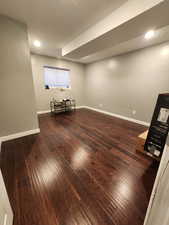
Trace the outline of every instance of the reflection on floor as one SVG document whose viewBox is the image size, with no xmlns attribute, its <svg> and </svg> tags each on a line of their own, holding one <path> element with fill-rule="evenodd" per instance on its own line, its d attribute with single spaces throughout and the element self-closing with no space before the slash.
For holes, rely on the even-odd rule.
<svg viewBox="0 0 169 225">
<path fill-rule="evenodd" d="M 64 114 L 53 116 L 47 114 L 39 116 L 41 133 L 38 135 L 22 138 L 4 143 L 2 147 L 2 170 L 7 189 L 14 212 L 15 218 L 14 225 L 142 225 L 145 215 L 154 180 L 156 175 L 157 167 L 151 160 L 135 152 L 136 139 L 139 133 L 147 129 L 143 126 L 88 110 L 82 109 L 74 113 Z"/>
</svg>

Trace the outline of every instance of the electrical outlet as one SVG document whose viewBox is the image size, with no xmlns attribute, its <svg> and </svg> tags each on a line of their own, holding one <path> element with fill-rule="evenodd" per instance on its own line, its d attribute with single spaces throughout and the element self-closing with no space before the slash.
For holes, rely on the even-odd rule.
<svg viewBox="0 0 169 225">
<path fill-rule="evenodd" d="M 134 116 L 136 114 L 136 110 L 133 110 L 132 113 Z"/>
<path fill-rule="evenodd" d="M 99 106 L 101 109 L 103 106 L 103 104 L 100 103 Z"/>
</svg>

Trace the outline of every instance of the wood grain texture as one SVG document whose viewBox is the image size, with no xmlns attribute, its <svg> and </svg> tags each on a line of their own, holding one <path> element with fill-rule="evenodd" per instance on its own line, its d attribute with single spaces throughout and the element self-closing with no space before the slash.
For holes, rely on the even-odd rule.
<svg viewBox="0 0 169 225">
<path fill-rule="evenodd" d="M 144 220 L 145 215 L 157 170 L 158 165 L 151 160 L 137 153 L 135 149 L 138 135 L 142 132 L 146 130 L 146 127 L 130 122 L 108 116 L 90 110 L 82 109 L 72 113 L 55 115 L 45 114 L 39 116 L 41 133 L 7 142 L 2 145 L 1 167 L 9 196 L 14 213 L 14 225 L 132 225 L 142 225 Z"/>
</svg>

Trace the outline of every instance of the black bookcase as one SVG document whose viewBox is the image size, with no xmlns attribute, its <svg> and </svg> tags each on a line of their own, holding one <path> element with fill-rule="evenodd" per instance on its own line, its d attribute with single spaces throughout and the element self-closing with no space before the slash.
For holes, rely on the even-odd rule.
<svg viewBox="0 0 169 225">
<path fill-rule="evenodd" d="M 150 127 L 147 138 L 145 144 L 144 149 L 152 155 L 160 158 L 163 152 L 166 141 L 168 135 L 169 129 L 169 93 L 165 93 L 167 94 L 160 94 L 158 97 L 156 105 L 152 119 Z"/>
</svg>

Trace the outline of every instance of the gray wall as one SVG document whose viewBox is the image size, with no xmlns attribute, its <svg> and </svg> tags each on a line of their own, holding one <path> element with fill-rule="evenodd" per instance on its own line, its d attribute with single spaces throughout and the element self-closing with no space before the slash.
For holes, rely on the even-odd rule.
<svg viewBox="0 0 169 225">
<path fill-rule="evenodd" d="M 1 15 L 0 16 L 0 137 L 4 136 L 34 129 L 38 128 L 38 124 L 36 112 L 35 100 L 31 67 L 30 59 L 30 55 L 28 43 L 27 29 L 25 25 L 22 24 Z"/>
<path fill-rule="evenodd" d="M 33 71 L 33 75 L 35 90 L 36 95 L 37 111 L 42 111 L 49 110 L 49 103 L 52 98 L 60 99 L 64 98 L 69 97 L 75 98 L 78 106 L 79 106 L 83 105 L 84 101 L 84 65 L 83 65 L 79 63 L 70 62 L 65 60 L 59 60 L 55 58 L 37 55 L 32 54 L 31 57 L 32 67 Z M 44 72 L 43 67 L 44 65 L 58 67 L 70 69 L 71 89 L 66 91 L 60 91 L 60 89 L 54 89 L 46 90 L 44 87 Z"/>
<path fill-rule="evenodd" d="M 143 121 L 150 122 L 158 94 L 165 92 L 169 92 L 169 54 L 164 55 L 162 54 L 163 50 L 167 45 L 169 50 L 169 43 L 164 44 L 148 48 L 131 53 L 90 64 L 86 65 L 85 88 L 85 105 L 121 115 Z M 134 116 L 131 112 L 136 109 L 136 113 Z"/>
</svg>

